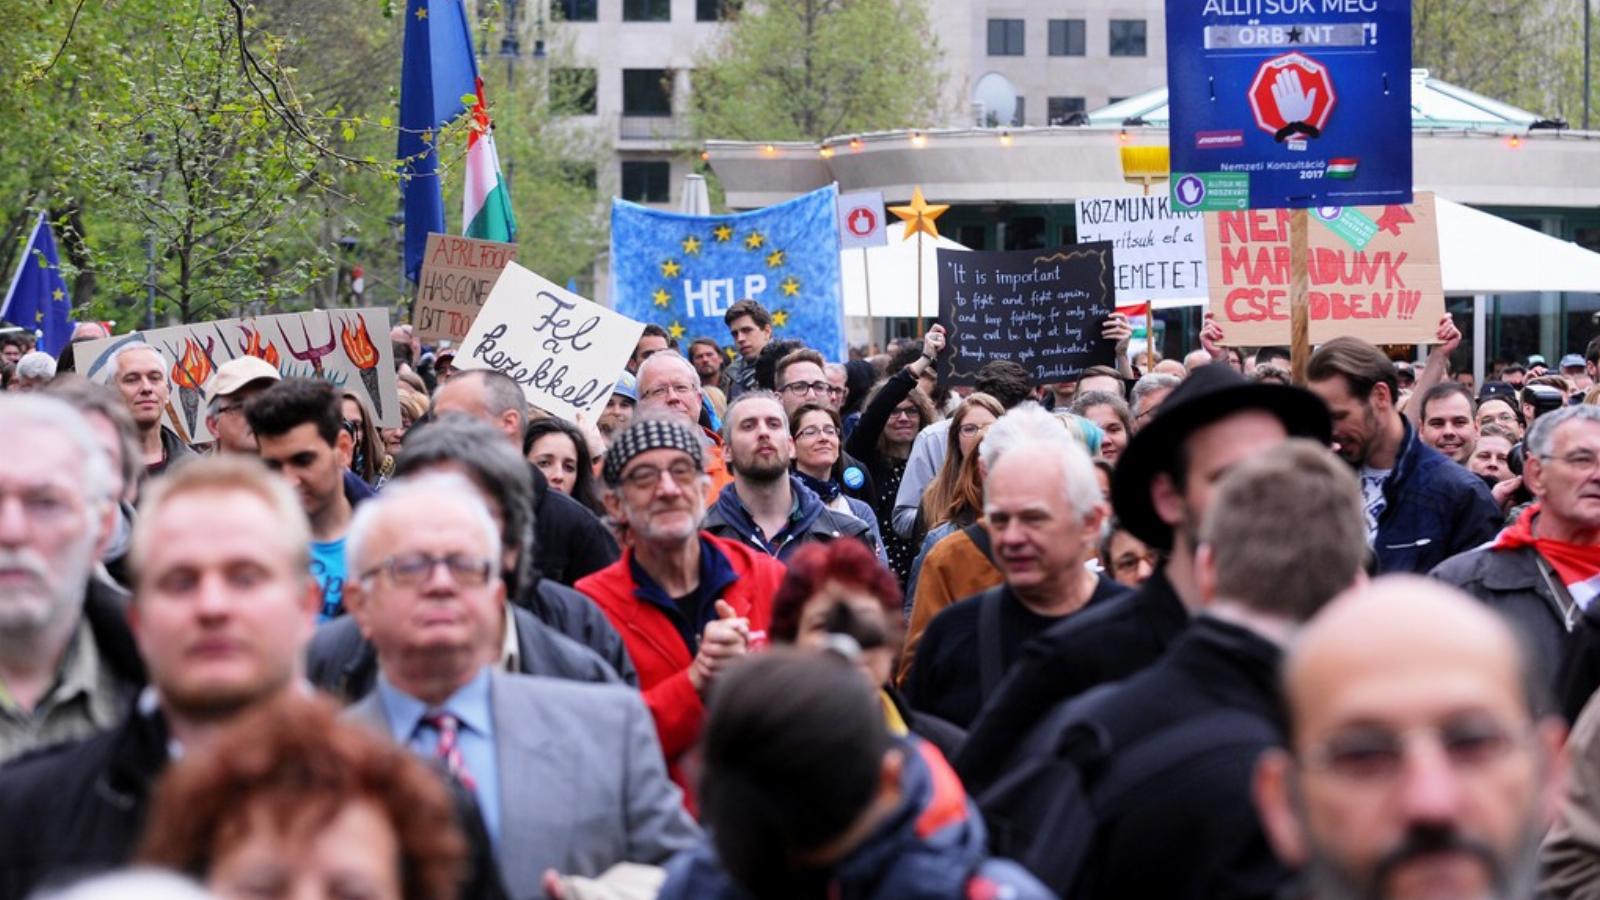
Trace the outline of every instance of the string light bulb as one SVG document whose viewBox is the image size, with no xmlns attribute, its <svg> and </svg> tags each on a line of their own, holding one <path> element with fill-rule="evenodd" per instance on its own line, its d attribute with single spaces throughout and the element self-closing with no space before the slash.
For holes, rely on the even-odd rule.
<svg viewBox="0 0 1600 900">
<path fill-rule="evenodd" d="M 1002 146 L 1010 147 L 1013 143 L 1013 136 L 1009 130 L 1002 130 L 999 134 L 999 141 Z"/>
<path fill-rule="evenodd" d="M 830 159 L 835 155 L 835 151 L 832 147 L 824 145 L 819 150 L 820 157 L 824 159 Z"/>
<path fill-rule="evenodd" d="M 849 142 L 849 147 L 852 152 L 861 152 L 864 145 L 862 140 L 858 137 L 852 137 Z"/>
<path fill-rule="evenodd" d="M 772 157 L 777 155 L 777 148 L 771 143 L 763 145 L 760 152 L 765 156 Z"/>
<path fill-rule="evenodd" d="M 926 142 L 926 135 L 919 131 L 912 131 L 910 137 L 910 142 L 914 147 L 921 148 L 925 146 Z"/>
</svg>

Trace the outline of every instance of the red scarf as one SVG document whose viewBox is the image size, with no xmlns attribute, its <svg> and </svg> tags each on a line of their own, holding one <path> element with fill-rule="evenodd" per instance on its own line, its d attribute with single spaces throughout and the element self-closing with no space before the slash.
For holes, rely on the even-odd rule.
<svg viewBox="0 0 1600 900">
<path fill-rule="evenodd" d="M 1580 607 L 1586 607 L 1600 592 L 1600 545 L 1576 544 L 1535 536 L 1532 523 L 1541 509 L 1538 503 L 1529 506 L 1515 522 L 1500 532 L 1494 543 L 1493 550 L 1512 550 L 1531 547 L 1554 569 Z"/>
</svg>

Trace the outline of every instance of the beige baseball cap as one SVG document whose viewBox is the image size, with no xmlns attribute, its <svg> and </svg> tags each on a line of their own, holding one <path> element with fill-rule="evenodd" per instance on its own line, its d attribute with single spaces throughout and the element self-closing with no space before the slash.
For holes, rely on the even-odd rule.
<svg viewBox="0 0 1600 900">
<path fill-rule="evenodd" d="M 229 361 L 220 366 L 214 376 L 207 384 L 204 399 L 208 407 L 215 398 L 229 396 L 252 383 L 263 380 L 280 381 L 282 376 L 276 367 L 258 357 L 246 355 Z"/>
</svg>

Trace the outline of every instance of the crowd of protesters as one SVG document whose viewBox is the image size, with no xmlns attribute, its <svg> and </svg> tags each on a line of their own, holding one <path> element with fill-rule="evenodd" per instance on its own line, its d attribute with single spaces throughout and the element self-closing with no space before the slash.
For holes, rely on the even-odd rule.
<svg viewBox="0 0 1600 900">
<path fill-rule="evenodd" d="M 8 335 L 0 415 L 0 897 L 453 898 L 1267 898 L 1600 897 L 1600 522 L 1600 338 L 1550 371 L 1542 357 L 1497 367 L 1481 387 L 1448 370 L 1461 336 L 1447 316 L 1423 365 L 1349 336 L 1316 347 L 1297 386 L 1283 348 L 1235 348 L 1212 319 L 1186 358 L 1129 357 L 1130 322 L 1113 314 L 1101 331 L 1116 359 L 1062 383 L 1038 384 L 1013 360 L 991 359 L 968 386 L 939 380 L 945 328 L 843 361 L 776 336 L 768 310 L 748 299 L 727 309 L 727 333 L 679 342 L 647 327 L 599 417 L 567 422 L 529 404 L 517 383 L 394 329 L 398 416 L 384 424 L 363 395 L 247 357 L 222 364 L 204 390 L 208 445 L 191 446 L 165 424 L 172 386 L 163 354 L 136 339 L 119 346 L 97 382 Z"/>
</svg>

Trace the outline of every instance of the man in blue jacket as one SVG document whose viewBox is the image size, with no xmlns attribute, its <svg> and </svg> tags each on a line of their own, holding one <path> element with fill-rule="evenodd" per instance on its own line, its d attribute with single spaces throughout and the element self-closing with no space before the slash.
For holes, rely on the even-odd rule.
<svg viewBox="0 0 1600 900">
<path fill-rule="evenodd" d="M 826 508 L 820 498 L 789 471 L 795 451 L 782 401 L 774 393 L 749 389 L 730 402 L 724 417 L 724 437 L 734 481 L 709 508 L 702 528 L 718 536 L 746 543 L 784 561 L 805 543 L 848 537 L 860 540 L 876 551 L 869 526 L 858 518 Z"/>
<path fill-rule="evenodd" d="M 1415 430 L 1397 408 L 1398 382 L 1393 362 L 1374 345 L 1353 337 L 1340 337 L 1323 344 L 1309 361 L 1307 386 L 1325 401 L 1332 413 L 1334 446 L 1339 455 L 1357 470 L 1363 493 L 1369 539 L 1381 574 L 1400 572 L 1425 574 L 1449 557 L 1492 539 L 1502 525 L 1499 509 L 1482 480 L 1420 440 Z"/>
</svg>

